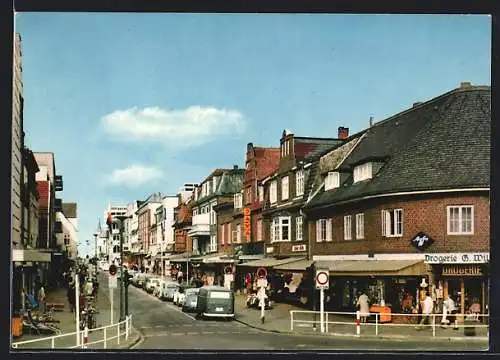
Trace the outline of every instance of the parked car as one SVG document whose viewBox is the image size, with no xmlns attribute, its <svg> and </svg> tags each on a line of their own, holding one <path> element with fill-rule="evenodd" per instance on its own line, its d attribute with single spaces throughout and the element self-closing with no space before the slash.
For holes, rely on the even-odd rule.
<svg viewBox="0 0 500 360">
<path fill-rule="evenodd" d="M 187 288 L 185 292 L 184 300 L 182 306 L 182 311 L 185 312 L 195 312 L 197 307 L 198 297 L 199 292 L 200 288 Z"/>
<path fill-rule="evenodd" d="M 165 283 L 165 281 L 164 279 L 160 279 L 159 284 L 160 285 L 156 286 L 153 292 L 153 295 L 156 297 L 160 298 L 161 296 L 162 290 Z"/>
<path fill-rule="evenodd" d="M 156 275 L 146 273 L 145 275 L 144 273 L 144 279 L 142 285 L 143 290 L 146 290 L 146 285 L 148 281 L 148 279 L 149 279 L 155 276 Z"/>
<path fill-rule="evenodd" d="M 174 294 L 177 289 L 180 285 L 179 283 L 175 282 L 171 281 L 173 282 L 166 282 L 163 286 L 161 297 L 162 300 L 166 300 L 171 301 L 173 300 Z"/>
<path fill-rule="evenodd" d="M 145 274 L 143 273 L 138 273 L 136 277 L 134 277 L 134 286 L 142 288 L 143 284 L 145 280 Z"/>
<path fill-rule="evenodd" d="M 153 293 L 154 289 L 160 285 L 160 281 L 161 279 L 157 277 L 150 277 L 146 280 L 145 287 L 146 292 L 151 293 Z"/>
<path fill-rule="evenodd" d="M 234 293 L 230 290 L 224 287 L 218 286 L 202 286 L 199 291 L 197 303 L 196 314 L 197 318 L 204 318 L 208 317 L 234 319 Z"/>
<path fill-rule="evenodd" d="M 187 286 L 186 283 L 182 283 L 176 290 L 174 293 L 172 301 L 174 305 L 179 305 L 179 304 L 181 297 L 183 297 L 184 292 Z"/>
</svg>

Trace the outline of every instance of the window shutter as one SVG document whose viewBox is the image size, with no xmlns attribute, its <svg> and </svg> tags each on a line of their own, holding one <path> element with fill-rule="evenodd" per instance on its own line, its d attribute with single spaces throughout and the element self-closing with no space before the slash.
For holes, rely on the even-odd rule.
<svg viewBox="0 0 500 360">
<path fill-rule="evenodd" d="M 386 228 L 387 212 L 386 210 L 382 210 L 381 215 L 381 232 L 382 236 L 386 236 Z"/>
<path fill-rule="evenodd" d="M 328 219 L 326 222 L 326 240 L 328 241 L 332 241 L 332 219 Z"/>
<path fill-rule="evenodd" d="M 320 232 L 321 224 L 321 220 L 317 220 L 316 223 L 316 242 L 320 242 L 322 241 L 321 238 L 321 230 Z"/>
</svg>

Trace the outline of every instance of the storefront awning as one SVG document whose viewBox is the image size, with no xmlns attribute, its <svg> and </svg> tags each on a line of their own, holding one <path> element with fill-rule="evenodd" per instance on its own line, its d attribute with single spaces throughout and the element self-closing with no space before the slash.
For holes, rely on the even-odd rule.
<svg viewBox="0 0 500 360">
<path fill-rule="evenodd" d="M 240 260 L 248 260 L 246 261 L 253 260 L 258 260 L 263 258 L 264 256 L 263 254 L 255 255 L 251 255 L 247 254 L 245 255 L 239 255 L 238 258 Z"/>
<path fill-rule="evenodd" d="M 337 276 L 354 276 L 358 275 L 363 276 L 367 276 L 371 275 L 378 276 L 418 276 L 426 274 L 426 264 L 421 260 L 341 260 L 337 261 L 316 261 L 316 269 L 324 268 L 324 269 L 328 268 L 331 274 Z"/>
<path fill-rule="evenodd" d="M 303 259 L 301 260 L 296 261 L 289 263 L 288 263 L 274 267 L 275 270 L 288 271 L 303 271 L 310 267 L 313 261 L 311 260 Z"/>
<path fill-rule="evenodd" d="M 257 260 L 246 262 L 247 263 L 238 264 L 238 266 L 255 267 L 273 267 L 289 263 L 296 262 L 296 261 L 306 259 L 304 258 L 295 257 L 283 259 L 279 259 L 268 257 L 270 258 L 264 258 Z"/>
<path fill-rule="evenodd" d="M 51 262 L 51 252 L 44 252 L 37 250 L 29 249 L 31 250 L 23 249 L 12 249 L 12 261 L 15 262 Z"/>
<path fill-rule="evenodd" d="M 214 264 L 221 263 L 233 263 L 234 259 L 229 255 L 225 253 L 215 253 L 217 254 L 212 254 L 204 256 L 203 259 L 203 263 L 209 263 Z"/>
</svg>

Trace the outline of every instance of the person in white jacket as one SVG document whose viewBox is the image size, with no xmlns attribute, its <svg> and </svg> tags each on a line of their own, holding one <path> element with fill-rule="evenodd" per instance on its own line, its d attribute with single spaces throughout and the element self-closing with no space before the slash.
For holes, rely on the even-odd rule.
<svg viewBox="0 0 500 360">
<path fill-rule="evenodd" d="M 443 302 L 443 316 L 441 322 L 441 327 L 445 328 L 451 323 L 455 324 L 454 325 L 454 329 L 458 329 L 457 325 L 456 316 L 456 307 L 454 302 L 450 297 L 448 293 L 445 298 Z"/>
<path fill-rule="evenodd" d="M 434 302 L 430 296 L 427 292 L 426 298 L 421 302 L 422 312 L 422 316 L 419 325 L 415 328 L 418 330 L 422 330 L 422 326 L 425 324 L 430 324 L 430 321 L 433 310 L 434 304 Z"/>
<path fill-rule="evenodd" d="M 369 307 L 370 309 L 369 303 L 369 299 L 367 295 L 363 292 L 359 292 L 358 294 L 359 296 L 356 305 L 358 311 L 359 309 L 360 313 L 361 322 L 366 322 L 368 315 L 369 317 L 370 312 Z"/>
</svg>

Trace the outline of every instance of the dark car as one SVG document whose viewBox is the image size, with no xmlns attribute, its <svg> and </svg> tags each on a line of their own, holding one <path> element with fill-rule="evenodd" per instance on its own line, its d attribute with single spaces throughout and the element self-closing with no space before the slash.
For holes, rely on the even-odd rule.
<svg viewBox="0 0 500 360">
<path fill-rule="evenodd" d="M 185 312 L 195 312 L 197 307 L 198 297 L 199 292 L 200 288 L 188 288 L 185 290 L 185 294 L 182 306 L 182 311 Z"/>
<path fill-rule="evenodd" d="M 198 296 L 196 312 L 197 318 L 224 318 L 230 320 L 235 318 L 234 310 L 234 293 L 230 290 L 224 287 L 218 286 L 205 286 L 200 288 Z"/>
</svg>

